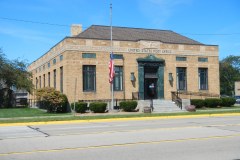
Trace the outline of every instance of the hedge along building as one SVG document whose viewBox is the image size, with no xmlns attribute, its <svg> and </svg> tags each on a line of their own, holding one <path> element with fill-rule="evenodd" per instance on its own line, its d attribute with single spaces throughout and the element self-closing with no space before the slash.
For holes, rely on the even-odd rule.
<svg viewBox="0 0 240 160">
<path fill-rule="evenodd" d="M 137 96 L 140 99 L 171 99 L 171 91 L 186 91 L 219 94 L 219 73 L 218 46 L 214 45 L 206 45 L 171 31 L 167 30 L 143 29 L 137 28 L 117 27 L 113 27 L 113 48 L 115 68 L 115 75 L 113 84 L 114 88 L 114 99 L 131 99 Z M 108 65 L 110 58 L 109 56 L 111 47 L 110 36 L 110 26 L 105 26 L 93 25 L 82 32 L 82 25 L 73 25 L 71 29 L 72 35 L 63 39 L 46 53 L 27 67 L 33 73 L 33 82 L 36 89 L 49 86 L 53 87 L 67 95 L 71 103 L 75 98 L 75 85 L 76 87 L 76 100 L 100 100 L 111 99 L 111 87 L 108 81 L 109 77 L 109 70 Z"/>
</svg>

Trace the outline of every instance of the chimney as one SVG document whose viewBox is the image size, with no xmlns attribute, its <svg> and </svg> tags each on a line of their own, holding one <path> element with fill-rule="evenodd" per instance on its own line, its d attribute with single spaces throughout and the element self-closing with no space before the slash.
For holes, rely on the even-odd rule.
<svg viewBox="0 0 240 160">
<path fill-rule="evenodd" d="M 71 27 L 71 36 L 74 37 L 81 33 L 82 31 L 82 25 L 80 24 L 72 24 Z"/>
</svg>

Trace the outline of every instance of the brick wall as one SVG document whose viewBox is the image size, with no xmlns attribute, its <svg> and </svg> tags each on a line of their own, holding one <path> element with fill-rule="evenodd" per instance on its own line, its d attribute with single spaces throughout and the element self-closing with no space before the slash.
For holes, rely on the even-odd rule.
<svg viewBox="0 0 240 160">
<path fill-rule="evenodd" d="M 54 71 L 56 68 L 57 78 L 56 90 L 60 90 L 60 67 L 63 67 L 63 91 L 68 97 L 71 103 L 74 99 L 75 79 L 77 79 L 76 99 L 80 100 L 111 99 L 111 92 L 110 85 L 108 82 L 108 74 L 109 50 L 108 46 L 110 45 L 109 41 L 101 40 L 88 40 L 82 39 L 66 38 L 55 46 L 47 53 L 31 64 L 28 69 L 33 73 L 33 84 L 36 85 L 36 76 L 38 79 L 40 75 L 43 80 L 43 73 L 46 78 L 45 82 L 48 87 L 48 71 L 51 75 L 51 87 L 53 87 L 53 69 Z M 156 54 L 152 55 L 165 60 L 164 75 L 164 99 L 171 99 L 171 91 L 176 91 L 176 67 L 187 67 L 187 87 L 188 91 L 197 92 L 199 91 L 198 86 L 198 68 L 208 68 L 208 84 L 209 88 L 206 92 L 217 94 L 219 94 L 219 71 L 218 50 L 218 46 L 208 46 L 173 44 L 165 44 L 159 43 L 157 50 L 158 49 L 170 49 L 172 53 Z M 122 54 L 124 59 L 114 59 L 115 65 L 123 66 L 123 82 L 124 90 L 115 92 L 113 97 L 121 99 L 132 99 L 132 92 L 138 92 L 138 64 L 136 60 L 138 58 L 143 58 L 149 55 L 151 53 L 128 53 L 127 48 L 138 48 L 142 47 L 141 42 L 114 41 L 114 49 L 118 48 L 119 50 L 113 53 Z M 83 92 L 83 81 L 82 72 L 83 65 L 96 65 L 96 92 Z M 96 58 L 82 58 L 82 53 L 96 53 Z M 187 58 L 187 61 L 176 61 L 176 56 L 183 56 Z M 136 80 L 133 84 L 130 80 L 131 71 L 135 74 Z M 208 58 L 208 62 L 198 62 L 198 57 L 204 57 Z M 168 75 L 171 72 L 173 76 L 173 84 L 169 84 Z M 60 60 L 60 55 L 64 56 L 61 62 Z M 56 59 L 56 64 L 53 64 L 53 59 Z M 99 50 L 91 47 L 100 47 Z M 48 62 L 50 62 L 50 67 L 48 67 Z M 89 52 L 86 47 L 90 48 Z M 43 88 L 43 81 L 41 79 L 42 85 Z M 42 68 L 45 64 L 45 69 Z"/>
</svg>

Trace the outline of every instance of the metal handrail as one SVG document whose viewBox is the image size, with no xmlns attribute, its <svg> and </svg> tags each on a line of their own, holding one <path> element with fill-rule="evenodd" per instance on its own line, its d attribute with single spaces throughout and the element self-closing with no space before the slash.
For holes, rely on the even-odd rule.
<svg viewBox="0 0 240 160">
<path fill-rule="evenodd" d="M 171 92 L 172 94 L 172 101 L 175 102 L 175 103 L 182 111 L 182 99 L 178 96 L 178 92 L 173 92 L 175 91 Z"/>
</svg>

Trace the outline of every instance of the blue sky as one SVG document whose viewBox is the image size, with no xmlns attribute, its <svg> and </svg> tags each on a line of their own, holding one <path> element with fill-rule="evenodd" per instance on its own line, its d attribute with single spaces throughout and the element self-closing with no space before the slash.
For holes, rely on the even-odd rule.
<svg viewBox="0 0 240 160">
<path fill-rule="evenodd" d="M 219 54 L 220 60 L 229 55 L 240 55 L 240 0 L 150 0 L 112 0 L 113 8 L 113 25 L 116 26 L 158 29 L 171 30 L 198 41 L 205 44 L 219 45 L 220 50 Z M 92 24 L 103 25 L 110 25 L 109 6 L 111 0 L 0 0 L 0 46 L 7 58 L 12 59 L 18 58 L 27 60 L 30 63 L 38 58 L 49 50 L 53 46 L 65 37 L 70 35 L 70 24 L 82 24 L 84 30 Z M 18 20 L 55 24 L 60 25 L 50 25 L 35 23 L 24 22 Z"/>
</svg>

